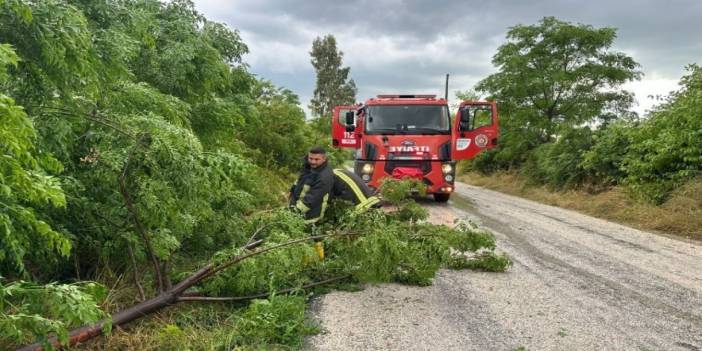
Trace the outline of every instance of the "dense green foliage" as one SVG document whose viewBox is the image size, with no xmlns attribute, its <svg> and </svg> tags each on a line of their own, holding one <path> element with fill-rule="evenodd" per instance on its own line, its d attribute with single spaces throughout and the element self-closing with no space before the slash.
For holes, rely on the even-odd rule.
<svg viewBox="0 0 702 351">
<path fill-rule="evenodd" d="M 134 275 L 135 283 L 145 285 L 148 294 L 177 276 L 178 263 L 209 256 L 222 246 L 243 244 L 249 234 L 241 229 L 247 215 L 257 208 L 278 205 L 285 188 L 285 173 L 299 167 L 299 157 L 324 138 L 306 123 L 296 95 L 250 74 L 241 58 L 248 50 L 236 32 L 199 15 L 190 1 L 42 1 L 0 0 L 0 173 L 0 274 L 10 278 L 20 277 L 37 281 L 70 281 L 99 276 L 101 270 Z M 67 327 L 94 320 L 88 313 L 77 320 L 68 313 L 37 313 L 34 325 L 17 319 L 23 312 L 3 298 L 2 323 L 16 322 L 18 334 L 50 330 L 64 336 Z M 65 285 L 46 285 L 47 290 Z"/>
<path fill-rule="evenodd" d="M 196 350 L 211 351 L 248 350 L 284 350 L 299 349 L 305 337 L 319 332 L 319 328 L 306 316 L 307 298 L 302 294 L 274 295 L 266 299 L 256 299 L 246 306 L 235 306 L 228 304 L 190 306 L 190 309 L 181 309 L 176 311 L 169 324 L 157 325 L 157 333 L 142 334 L 134 337 L 132 341 L 113 338 L 114 344 L 109 344 L 111 349 L 137 349 L 147 351 L 183 351 Z M 96 348 L 94 344 L 84 348 L 88 350 Z"/>
<path fill-rule="evenodd" d="M 312 144 L 329 144 L 329 128 L 306 122 L 297 95 L 249 73 L 241 57 L 249 51 L 236 30 L 208 20 L 195 11 L 192 1 L 0 0 L 0 274 L 8 279 L 0 284 L 0 345 L 10 347 L 36 339 L 45 343 L 52 334 L 65 344 L 68 329 L 104 317 L 104 287 L 83 280 L 115 276 L 120 285 L 129 279 L 135 295 L 119 302 L 122 307 L 160 293 L 204 263 L 222 264 L 247 252 L 240 247 L 253 240 L 263 239 L 262 249 L 314 234 L 325 234 L 329 258 L 322 262 L 308 243 L 287 246 L 239 262 L 196 287 L 209 296 L 247 295 L 300 287 L 315 281 L 341 275 L 355 283 L 391 281 L 428 285 L 439 267 L 455 266 L 457 252 L 487 247 L 484 253 L 505 269 L 510 261 L 491 253 L 495 246 L 467 229 L 454 230 L 420 223 L 427 211 L 398 195 L 398 213 L 387 215 L 376 210 L 362 215 L 342 210 L 333 222 L 310 229 L 298 215 L 280 209 L 288 175 L 300 167 L 300 158 Z M 237 327 L 213 332 L 208 348 L 300 346 L 302 336 L 315 330 L 306 319 L 304 294 L 258 300 L 228 320 Z M 313 42 L 313 64 L 318 72 L 317 115 L 327 118 L 333 105 L 354 102 L 355 86 L 342 62 L 333 36 Z M 163 348 L 181 349 L 187 346 L 182 326 L 168 324 L 157 333 Z M 479 269 L 482 261 L 465 256 Z"/>
<path fill-rule="evenodd" d="M 583 150 L 589 150 L 593 143 L 592 131 L 587 127 L 566 129 L 556 142 L 541 144 L 530 153 L 522 168 L 522 173 L 526 175 L 529 179 L 538 184 L 546 184 L 557 189 L 570 188 L 586 183 L 589 179 L 590 173 L 583 165 Z"/>
<path fill-rule="evenodd" d="M 87 282 L 79 284 L 55 284 L 39 285 L 22 281 L 14 282 L 7 284 L 0 279 L 0 345 L 6 344 L 11 341 L 30 342 L 36 339 L 44 344 L 44 347 L 51 348 L 47 338 L 51 335 L 56 335 L 64 344 L 68 338 L 68 328 L 81 326 L 86 323 L 91 323 L 105 317 L 105 313 L 98 307 L 97 303 L 105 299 L 108 290 L 99 284 Z"/>
<path fill-rule="evenodd" d="M 624 54 L 610 50 L 616 35 L 613 28 L 598 29 L 585 25 L 574 25 L 547 16 L 536 25 L 512 27 L 507 35 L 508 42 L 500 47 L 493 60 L 499 71 L 478 83 L 476 89 L 499 101 L 501 122 L 500 148 L 480 154 L 469 165 L 469 169 L 487 173 L 505 169 L 518 171 L 533 184 L 544 185 L 557 190 L 579 188 L 598 191 L 616 185 L 624 185 L 638 198 L 657 204 L 663 203 L 671 192 L 699 174 L 702 149 L 700 134 L 702 107 L 700 103 L 702 70 L 696 65 L 688 66 L 689 73 L 680 80 L 681 89 L 671 94 L 665 102 L 640 119 L 629 109 L 632 102 L 631 94 L 620 89 L 621 84 L 639 78 L 638 63 Z"/>
<path fill-rule="evenodd" d="M 519 171 L 536 184 L 544 184 L 556 189 L 564 189 L 580 187 L 597 190 L 616 185 L 624 185 L 635 197 L 657 205 L 665 202 L 671 192 L 700 175 L 702 151 L 700 133 L 702 126 L 700 116 L 702 109 L 700 102 L 702 69 L 695 65 L 688 67 L 689 73 L 681 79 L 681 88 L 669 96 L 666 102 L 658 106 L 644 119 L 631 121 L 625 119 L 595 128 L 583 127 L 565 130 L 556 141 L 540 145 L 529 153 L 526 161 Z"/>
<path fill-rule="evenodd" d="M 65 207 L 66 199 L 57 179 L 50 174 L 61 172 L 62 166 L 56 159 L 36 147 L 37 135 L 31 121 L 22 108 L 16 105 L 14 100 L 0 92 L 0 141 L 0 237 L 0 274 L 26 274 L 25 260 L 44 260 L 56 255 L 65 257 L 69 255 L 71 244 L 66 234 L 55 231 L 47 222 L 40 209 L 51 207 Z M 7 64 L 17 64 L 18 58 L 9 45 L 1 45 L 0 50 L 0 79 L 7 79 L 5 68 Z"/>
<path fill-rule="evenodd" d="M 451 263 L 464 257 L 466 261 L 472 261 L 473 269 L 483 269 L 497 260 L 502 260 L 502 265 L 493 271 L 504 271 L 512 263 L 503 255 L 499 255 L 494 252 L 494 237 L 490 234 L 484 233 L 465 225 L 460 225 L 454 228 L 410 221 L 399 220 L 396 216 L 387 216 L 377 211 L 359 215 L 350 214 L 346 226 L 351 232 L 364 230 L 367 234 L 353 240 L 337 240 L 330 243 L 330 256 L 336 260 L 325 264 L 331 269 L 349 273 L 358 281 L 385 282 L 392 281 L 420 285 L 429 285 L 440 267 L 459 268 Z M 478 262 L 470 255 L 479 250 L 485 253 L 485 257 L 478 257 Z"/>
<path fill-rule="evenodd" d="M 633 95 L 619 88 L 622 84 L 639 77 L 638 65 L 633 59 L 622 53 L 609 50 L 616 36 L 615 30 L 611 28 L 596 28 L 586 25 L 576 25 L 560 21 L 552 17 L 547 17 L 534 25 L 516 25 L 507 32 L 507 43 L 500 46 L 493 58 L 493 63 L 499 71 L 478 82 L 476 89 L 499 102 L 500 106 L 502 132 L 500 148 L 481 157 L 476 166 L 482 169 L 490 169 L 496 163 L 503 167 L 515 167 L 525 161 L 530 151 L 542 144 L 551 142 L 567 129 L 598 121 L 604 123 L 617 117 L 631 105 Z"/>
<path fill-rule="evenodd" d="M 687 73 L 680 81 L 681 88 L 670 95 L 665 103 L 657 107 L 645 121 L 635 125 L 629 131 L 630 145 L 622 163 L 622 169 L 626 175 L 624 182 L 639 196 L 652 202 L 657 203 L 663 202 L 672 190 L 679 187 L 687 180 L 699 176 L 702 168 L 702 66 L 690 65 Z"/>
<path fill-rule="evenodd" d="M 422 218 L 404 218 L 395 214 L 405 212 L 401 207 L 417 205 L 412 201 L 404 201 L 394 213 L 386 214 L 378 209 L 362 213 L 344 211 L 334 220 L 316 229 L 320 233 L 332 234 L 324 242 L 326 258 L 321 262 L 310 244 L 286 247 L 247 260 L 236 265 L 203 284 L 203 291 L 209 295 L 230 296 L 243 296 L 298 287 L 312 282 L 339 276 L 350 276 L 355 282 L 400 282 L 423 285 L 429 284 L 439 268 L 448 266 L 464 253 L 480 251 L 493 258 L 503 257 L 505 262 L 497 271 L 504 271 L 510 264 L 508 258 L 494 254 L 495 245 L 494 236 L 463 224 L 453 228 L 419 222 Z M 248 223 L 250 231 L 257 233 L 256 238 L 265 238 L 264 248 L 308 236 L 303 219 L 287 211 L 281 210 L 266 213 Z M 225 249 L 214 256 L 215 262 L 222 262 L 243 253 L 240 249 Z M 475 268 L 481 268 L 480 264 L 473 263 Z"/>
</svg>

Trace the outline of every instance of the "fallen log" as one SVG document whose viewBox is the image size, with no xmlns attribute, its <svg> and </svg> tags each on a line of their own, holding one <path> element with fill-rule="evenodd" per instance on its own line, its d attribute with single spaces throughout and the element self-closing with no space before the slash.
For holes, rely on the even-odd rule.
<svg viewBox="0 0 702 351">
<path fill-rule="evenodd" d="M 120 326 L 150 314 L 163 308 L 180 302 L 193 301 L 213 302 L 234 301 L 246 300 L 269 296 L 273 292 L 241 297 L 225 297 L 221 298 L 213 297 L 183 296 L 188 289 L 241 261 L 273 250 L 314 240 L 335 236 L 349 236 L 358 234 L 330 234 L 313 236 L 289 241 L 257 250 L 255 250 L 264 240 L 257 240 L 241 248 L 247 250 L 253 250 L 241 255 L 233 257 L 229 260 L 216 265 L 210 264 L 205 266 L 171 288 L 152 298 L 139 303 L 124 310 L 115 313 L 109 318 L 103 319 L 94 324 L 81 327 L 69 332 L 69 340 L 67 345 L 61 345 L 56 337 L 51 338 L 50 342 L 54 347 L 59 348 L 66 346 L 74 346 L 102 334 L 105 326 L 110 322 L 112 327 Z M 44 349 L 41 343 L 35 343 L 21 348 L 16 351 L 39 351 Z M 303 286 L 303 288 L 326 284 L 346 278 L 347 276 L 324 280 Z M 290 292 L 296 289 L 286 289 L 280 293 Z"/>
</svg>

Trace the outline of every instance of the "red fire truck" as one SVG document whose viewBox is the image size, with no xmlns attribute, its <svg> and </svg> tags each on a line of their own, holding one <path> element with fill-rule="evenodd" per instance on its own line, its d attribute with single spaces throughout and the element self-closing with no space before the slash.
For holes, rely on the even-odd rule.
<svg viewBox="0 0 702 351">
<path fill-rule="evenodd" d="M 371 188 L 377 188 L 385 177 L 401 178 L 406 177 L 421 179 L 427 186 L 427 192 L 432 194 L 437 202 L 447 202 L 454 189 L 454 184 L 457 160 L 470 159 L 482 151 L 496 146 L 499 130 L 496 102 L 478 101 L 462 101 L 454 119 L 450 118 L 447 100 L 433 95 L 379 95 L 359 105 L 334 107 L 332 123 L 333 147 L 356 149 L 354 170 Z"/>
</svg>

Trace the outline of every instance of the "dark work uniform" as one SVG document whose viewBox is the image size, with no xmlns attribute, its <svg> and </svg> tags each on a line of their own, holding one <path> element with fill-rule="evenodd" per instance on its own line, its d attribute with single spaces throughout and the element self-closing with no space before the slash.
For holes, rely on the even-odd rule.
<svg viewBox="0 0 702 351">
<path fill-rule="evenodd" d="M 359 176 L 354 173 L 344 169 L 334 169 L 334 182 L 332 190 L 332 199 L 342 199 L 350 202 L 355 205 L 356 210 L 362 211 L 372 207 L 379 206 L 380 200 L 378 197 L 373 195 L 373 192 Z"/>
<path fill-rule="evenodd" d="M 315 223 L 322 219 L 328 203 L 333 184 L 333 176 L 331 168 L 327 162 L 316 168 L 311 168 L 306 161 L 304 166 L 297 181 L 291 190 L 290 206 L 295 208 L 305 215 L 305 223 Z"/>
</svg>

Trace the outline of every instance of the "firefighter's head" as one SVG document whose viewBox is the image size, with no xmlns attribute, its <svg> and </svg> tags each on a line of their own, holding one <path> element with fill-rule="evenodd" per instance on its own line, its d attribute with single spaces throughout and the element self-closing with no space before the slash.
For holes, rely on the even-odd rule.
<svg viewBox="0 0 702 351">
<path fill-rule="evenodd" d="M 324 164 L 327 159 L 327 155 L 325 149 L 319 146 L 317 146 L 310 149 L 308 153 L 308 162 L 311 168 L 317 168 Z"/>
</svg>

